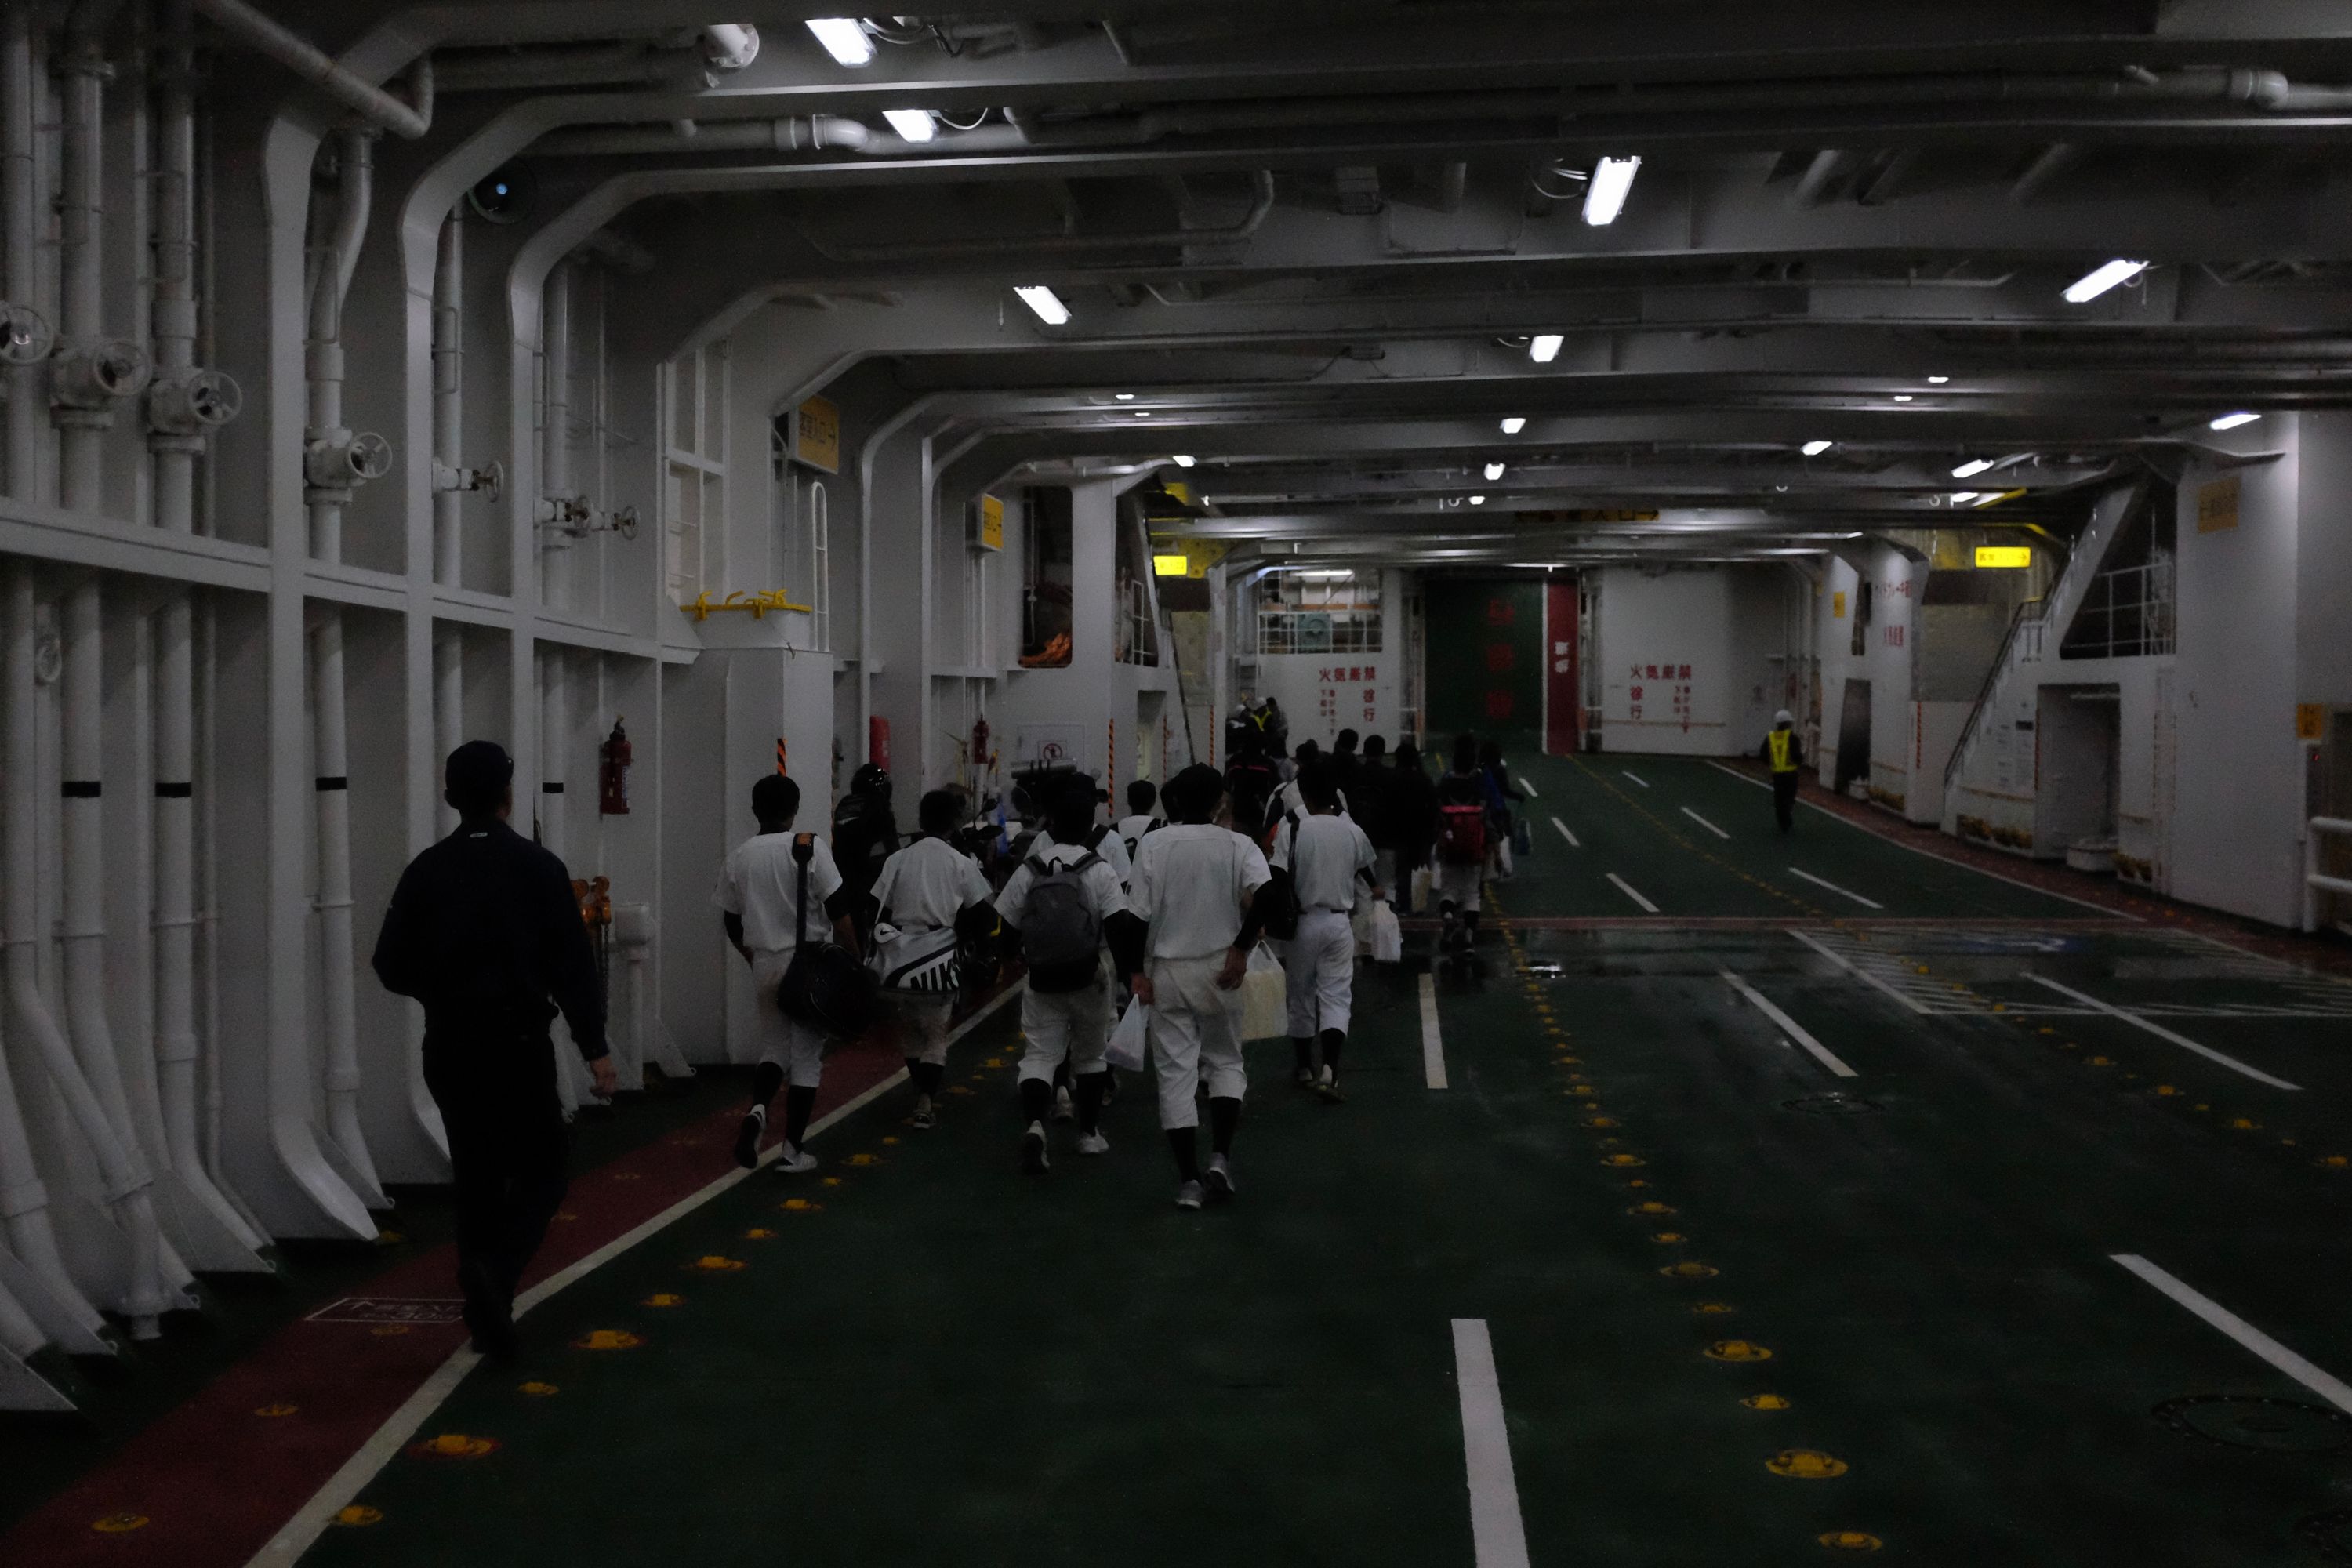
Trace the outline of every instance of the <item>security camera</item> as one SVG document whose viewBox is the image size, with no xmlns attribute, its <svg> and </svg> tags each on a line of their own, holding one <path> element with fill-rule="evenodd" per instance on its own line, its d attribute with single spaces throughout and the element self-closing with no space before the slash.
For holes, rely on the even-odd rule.
<svg viewBox="0 0 2352 1568">
<path fill-rule="evenodd" d="M 536 195 L 535 180 L 521 165 L 509 163 L 496 170 L 470 188 L 467 195 L 468 205 L 482 218 L 494 224 L 506 225 L 520 221 L 533 205 Z"/>
</svg>

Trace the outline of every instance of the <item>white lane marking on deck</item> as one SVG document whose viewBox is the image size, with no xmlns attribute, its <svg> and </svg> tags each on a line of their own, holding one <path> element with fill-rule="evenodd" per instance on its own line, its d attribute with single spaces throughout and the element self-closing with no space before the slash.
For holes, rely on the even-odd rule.
<svg viewBox="0 0 2352 1568">
<path fill-rule="evenodd" d="M 1572 848 L 1580 848 L 1580 842 L 1573 833 L 1559 816 L 1553 816 L 1550 820 L 1555 827 Z"/>
<path fill-rule="evenodd" d="M 2347 1413 L 2352 1413 L 2352 1388 L 2142 1257 L 2111 1254 L 2111 1259 L 2285 1375 Z"/>
<path fill-rule="evenodd" d="M 1515 781 L 1530 799 L 1539 798 L 1539 794 L 1532 781 L 1522 775 Z"/>
<path fill-rule="evenodd" d="M 460 1347 L 411 1395 L 249 1561 L 247 1568 L 280 1568 L 298 1560 L 331 1527 L 334 1520 L 400 1451 L 482 1358 L 469 1348 Z M 757 1173 L 738 1168 L 717 1179 L 645 1222 L 517 1296 L 513 1310 L 519 1318 L 578 1279 Z M 816 1137 L 908 1079 L 903 1068 L 810 1124 L 806 1137 Z M 950 1044 L 979 1026 L 1024 989 L 1017 983 L 982 1005 L 950 1034 Z M 781 1142 L 761 1155 L 763 1169 L 781 1153 Z"/>
<path fill-rule="evenodd" d="M 2111 919 L 2146 924 L 2146 917 L 2038 886 L 1962 861 L 1958 861 L 1893 837 L 1877 834 L 1846 820 L 1836 812 L 1800 796 L 1798 804 L 1858 832 L 1863 832 L 1890 846 L 1952 868 L 2004 883 L 2035 894 L 2082 907 Z M 1767 782 L 1712 760 L 1708 765 L 1743 782 L 1769 792 L 1772 786 Z"/>
<path fill-rule="evenodd" d="M 1630 771 L 1620 769 L 1622 775 L 1640 787 L 1646 789 L 1652 787 L 1643 779 Z"/>
<path fill-rule="evenodd" d="M 1804 931 L 1791 929 L 1788 934 L 1808 946 L 1853 975 L 1884 993 L 1911 1011 L 1925 1016 L 1931 1011 L 1926 1005 L 1887 984 L 1884 979 L 1873 974 Z"/>
<path fill-rule="evenodd" d="M 1884 910 L 1883 904 L 1793 866 L 1788 868 L 1791 874 L 1872 910 Z"/>
<path fill-rule="evenodd" d="M 1731 837 L 1729 834 L 1688 806 L 1680 808 L 1683 814 L 1688 816 L 1719 838 L 1727 840 Z"/>
<path fill-rule="evenodd" d="M 1457 1318 L 1452 1321 L 1475 1568 L 1528 1568 L 1530 1561 L 1519 1504 L 1505 1415 L 1486 1321 Z"/>
<path fill-rule="evenodd" d="M 1444 1054 L 1434 978 L 1430 973 L 1420 975 L 1419 994 L 1424 1066 L 1427 1087 L 1432 1089 L 1446 1089 L 1449 1086 Z"/>
<path fill-rule="evenodd" d="M 2268 1086 L 2289 1091 L 2300 1091 L 2300 1086 L 2265 1072 L 2123 1008 L 2112 1005 L 2042 975 L 2028 973 L 2025 978 L 2199 1055 Z"/>
<path fill-rule="evenodd" d="M 1627 897 L 1643 910 L 1653 914 L 1659 913 L 1658 907 L 1635 889 L 1615 872 L 1608 872 L 1605 877 Z"/>
<path fill-rule="evenodd" d="M 1789 1016 L 1741 977 L 1727 970 L 1719 972 L 1724 979 L 1783 1030 L 1801 1047 L 1838 1077 L 1855 1078 L 1857 1073 L 1796 1023 Z"/>
</svg>

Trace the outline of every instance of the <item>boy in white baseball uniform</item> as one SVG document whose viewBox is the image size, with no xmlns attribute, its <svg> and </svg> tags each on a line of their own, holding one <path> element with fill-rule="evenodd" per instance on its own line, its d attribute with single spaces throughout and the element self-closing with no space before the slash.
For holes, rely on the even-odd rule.
<svg viewBox="0 0 2352 1568">
<path fill-rule="evenodd" d="M 847 908 L 837 906 L 844 880 L 822 836 L 803 835 L 809 847 L 804 910 L 799 910 L 801 871 L 792 828 L 802 797 L 797 783 L 780 773 L 761 777 L 751 794 L 760 832 L 738 846 L 724 863 L 714 896 L 728 939 L 751 966 L 755 994 L 755 1042 L 761 1049 L 751 1107 L 739 1130 L 734 1156 L 745 1169 L 755 1167 L 771 1102 L 789 1077 L 783 1147 L 776 1166 L 784 1174 L 804 1173 L 817 1164 L 802 1145 L 821 1079 L 824 1041 L 818 1032 L 782 1013 L 777 991 L 801 941 L 822 942 L 829 926 L 837 941 L 854 949 L 857 942 Z"/>
<path fill-rule="evenodd" d="M 1079 1153 L 1100 1156 L 1109 1146 L 1097 1126 L 1107 1073 L 1103 1058 L 1112 1020 L 1111 990 L 1101 959 L 1107 940 L 1124 982 L 1139 964 L 1142 930 L 1130 913 L 1129 899 L 1109 862 L 1085 843 L 1097 800 L 1091 780 L 1066 783 L 1049 807 L 1053 840 L 1033 852 L 1013 873 L 996 902 L 1009 942 L 1019 940 L 1028 973 L 1021 1006 L 1024 1046 L 1018 1074 L 1024 1123 L 1021 1154 L 1024 1170 L 1043 1174 L 1049 1165 L 1045 1123 L 1054 1108 L 1055 1071 L 1066 1060 L 1074 1078 Z"/>
<path fill-rule="evenodd" d="M 1212 823 L 1224 790 L 1215 769 L 1195 763 L 1169 782 L 1161 796 L 1173 822 L 1142 838 L 1129 889 L 1129 904 L 1148 927 L 1147 970 L 1130 984 L 1136 998 L 1150 1007 L 1150 1037 L 1162 1121 L 1180 1173 L 1177 1206 L 1198 1210 L 1205 1194 L 1226 1200 L 1235 1192 L 1230 1155 L 1246 1085 L 1240 1031 L 1240 984 L 1262 922 L 1252 896 L 1270 879 L 1265 858 L 1252 840 Z M 1204 1070 L 1211 1100 L 1213 1154 L 1204 1180 L 1197 1163 L 1196 1093 Z"/>
<path fill-rule="evenodd" d="M 923 795 L 918 807 L 920 836 L 887 859 L 873 889 L 873 927 L 893 932 L 888 942 L 877 941 L 885 972 L 885 1001 L 907 1034 L 905 1058 L 916 1097 L 909 1121 L 917 1129 L 933 1128 L 947 1055 L 950 1023 L 958 993 L 956 958 L 964 938 L 984 935 L 995 926 L 987 879 L 976 862 L 955 847 L 950 838 L 961 814 L 962 798 L 951 790 L 935 790 Z"/>
<path fill-rule="evenodd" d="M 1359 881 L 1368 884 L 1375 900 L 1381 892 L 1371 875 L 1376 856 L 1364 831 L 1340 812 L 1328 765 L 1318 763 L 1303 771 L 1298 781 L 1306 813 L 1289 815 L 1276 829 L 1269 858 L 1270 867 L 1288 872 L 1298 900 L 1298 923 L 1286 957 L 1288 1024 L 1302 1082 L 1311 1082 L 1327 1104 L 1342 1100 L 1336 1072 L 1350 1020 L 1354 948 L 1352 916 Z M 1314 1076 L 1314 1055 L 1318 1037 L 1323 1051 L 1320 1077 Z"/>
</svg>

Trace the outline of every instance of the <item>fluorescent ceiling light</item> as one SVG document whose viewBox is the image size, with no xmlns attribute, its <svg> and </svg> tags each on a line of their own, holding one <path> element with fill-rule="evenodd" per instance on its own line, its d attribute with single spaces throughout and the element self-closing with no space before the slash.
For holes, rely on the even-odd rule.
<svg viewBox="0 0 2352 1568">
<path fill-rule="evenodd" d="M 1969 491 L 1953 492 L 1948 499 L 1950 504 L 1954 506 L 1963 505 L 1977 499 L 1980 492 Z"/>
<path fill-rule="evenodd" d="M 1557 357 L 1564 342 L 1564 335 L 1557 333 L 1536 334 L 1530 341 L 1529 353 L 1531 360 L 1538 363 L 1549 363 Z"/>
<path fill-rule="evenodd" d="M 933 139 L 936 129 L 930 111 L 919 109 L 890 109 L 883 110 L 883 117 L 903 140 L 911 143 L 928 142 Z"/>
<path fill-rule="evenodd" d="M 1342 580 L 1351 578 L 1356 574 L 1352 569 L 1317 569 L 1313 570 L 1301 570 L 1298 574 L 1302 578 L 1309 580 Z"/>
<path fill-rule="evenodd" d="M 806 26 L 831 56 L 841 65 L 855 68 L 868 65 L 876 56 L 875 45 L 859 21 L 851 17 L 807 19 Z"/>
<path fill-rule="evenodd" d="M 1519 434 L 1525 427 L 1527 421 L 1524 416 L 1509 416 L 1501 420 L 1500 426 L 1502 433 L 1508 435 Z"/>
<path fill-rule="evenodd" d="M 1805 442 L 1801 449 L 1804 455 L 1810 457 L 1821 455 L 1830 449 L 1833 444 L 1831 440 L 1821 439 Z"/>
<path fill-rule="evenodd" d="M 1638 156 L 1601 158 L 1597 163 L 1586 188 L 1582 210 L 1583 221 L 1595 227 L 1612 224 L 1622 211 L 1642 161 Z"/>
<path fill-rule="evenodd" d="M 1197 458 L 1192 455 L 1176 455 L 1171 459 L 1179 467 L 1184 468 L 1190 468 L 1196 465 Z"/>
<path fill-rule="evenodd" d="M 1950 471 L 1955 479 L 1967 479 L 1993 468 L 1992 460 L 1979 458 L 1964 462 Z"/>
<path fill-rule="evenodd" d="M 1139 419 L 1146 419 L 1153 416 L 1150 410 L 1134 410 L 1133 416 Z"/>
<path fill-rule="evenodd" d="M 1058 326 L 1070 321 L 1070 313 L 1066 306 L 1049 286 L 1017 286 L 1013 289 L 1024 304 L 1046 324 Z"/>
<path fill-rule="evenodd" d="M 1926 378 L 1930 384 L 1939 385 L 1948 384 L 1950 379 L 1948 375 L 1933 374 Z"/>
<path fill-rule="evenodd" d="M 2232 429 L 2259 420 L 2263 416 L 2258 412 L 2240 411 L 2225 415 L 2210 421 L 2210 428 L 2218 431 Z"/>
<path fill-rule="evenodd" d="M 1891 400 L 1898 404 L 1907 404 L 1914 401 L 1913 395 L 1906 394 L 1895 394 Z"/>
<path fill-rule="evenodd" d="M 2120 259 L 2107 261 L 2063 289 L 2063 298 L 2070 303 L 2084 303 L 2135 279 L 2149 266 L 2148 261 Z"/>
<path fill-rule="evenodd" d="M 1116 401 L 1126 402 L 1133 401 L 1136 395 L 1131 392 L 1118 392 L 1114 394 Z"/>
<path fill-rule="evenodd" d="M 1469 504 L 1475 507 L 1484 505 L 1487 498 L 1483 494 L 1473 494 L 1468 497 Z"/>
<path fill-rule="evenodd" d="M 1486 465 L 1484 470 L 1485 478 L 1491 482 L 1499 480 L 1507 470 L 1504 462 L 1496 461 Z"/>
</svg>

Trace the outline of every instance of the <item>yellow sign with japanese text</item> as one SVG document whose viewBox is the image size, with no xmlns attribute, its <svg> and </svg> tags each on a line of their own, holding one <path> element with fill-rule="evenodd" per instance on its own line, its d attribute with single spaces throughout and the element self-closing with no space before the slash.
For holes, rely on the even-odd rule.
<svg viewBox="0 0 2352 1568">
<path fill-rule="evenodd" d="M 839 472 L 840 434 L 839 410 L 836 405 L 823 397 L 811 396 L 797 408 L 793 455 L 795 460 L 832 475 Z"/>
<path fill-rule="evenodd" d="M 2239 525 L 2240 479 L 2233 475 L 2199 488 L 2197 500 L 2199 532 L 2208 533 L 2235 530 Z"/>
<path fill-rule="evenodd" d="M 2324 704 L 2297 704 L 2295 713 L 2295 732 L 2298 740 L 2319 741 L 2326 738 L 2328 710 Z"/>
<path fill-rule="evenodd" d="M 2031 567 L 2033 551 L 2028 546 L 2007 546 L 1985 545 L 1977 547 L 1974 552 L 1975 566 L 1979 569 L 2016 569 Z"/>
</svg>

